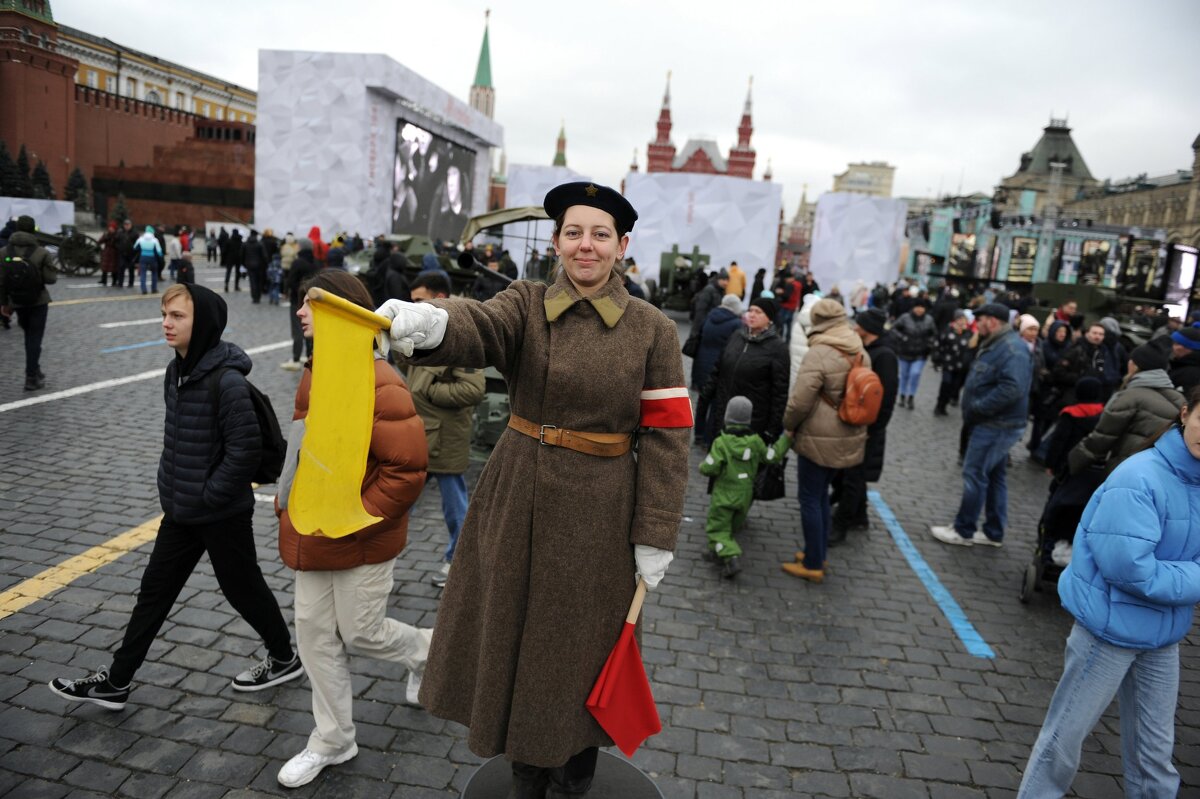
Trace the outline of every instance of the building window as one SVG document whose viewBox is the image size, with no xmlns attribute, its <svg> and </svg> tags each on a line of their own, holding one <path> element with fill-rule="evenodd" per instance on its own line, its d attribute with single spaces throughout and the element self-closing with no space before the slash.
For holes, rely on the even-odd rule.
<svg viewBox="0 0 1200 799">
<path fill-rule="evenodd" d="M 224 119 L 224 109 L 221 107 L 216 107 L 216 117 L 219 121 Z"/>
<path fill-rule="evenodd" d="M 92 89 L 98 88 L 98 76 L 97 72 L 93 70 L 89 70 L 87 74 L 87 85 Z"/>
<path fill-rule="evenodd" d="M 186 110 L 186 98 L 182 92 L 176 92 L 176 100 L 175 107 L 181 110 Z"/>
<path fill-rule="evenodd" d="M 127 97 L 136 98 L 137 94 L 137 79 L 130 77 L 127 80 Z"/>
<path fill-rule="evenodd" d="M 158 92 L 152 89 L 146 91 L 145 98 L 146 102 L 159 105 L 162 104 L 161 98 Z"/>
<path fill-rule="evenodd" d="M 117 89 L 116 78 L 115 76 L 105 76 L 105 91 L 111 93 L 115 93 Z"/>
</svg>

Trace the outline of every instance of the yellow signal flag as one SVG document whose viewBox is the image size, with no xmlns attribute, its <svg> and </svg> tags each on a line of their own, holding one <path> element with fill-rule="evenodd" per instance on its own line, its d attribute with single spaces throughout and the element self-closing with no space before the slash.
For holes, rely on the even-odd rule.
<svg viewBox="0 0 1200 799">
<path fill-rule="evenodd" d="M 314 350 L 309 409 L 296 473 L 290 492 L 288 506 L 291 521 L 299 534 L 341 538 L 383 520 L 365 510 L 360 495 L 366 468 L 374 419 L 375 369 L 372 344 L 380 330 L 390 328 L 390 320 L 322 289 L 313 288 L 306 292 L 313 318 Z"/>
</svg>

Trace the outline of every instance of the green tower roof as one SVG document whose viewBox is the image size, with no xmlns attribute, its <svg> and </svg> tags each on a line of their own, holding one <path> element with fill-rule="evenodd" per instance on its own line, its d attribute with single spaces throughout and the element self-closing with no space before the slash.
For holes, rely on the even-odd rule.
<svg viewBox="0 0 1200 799">
<path fill-rule="evenodd" d="M 490 88 L 492 84 L 490 61 L 490 54 L 488 28 L 485 20 L 485 31 L 483 39 L 476 73 L 473 86 Z"/>
<path fill-rule="evenodd" d="M 0 0 L 0 11 L 14 11 L 53 24 L 53 16 L 49 0 L 31 3 L 20 0 Z"/>
</svg>

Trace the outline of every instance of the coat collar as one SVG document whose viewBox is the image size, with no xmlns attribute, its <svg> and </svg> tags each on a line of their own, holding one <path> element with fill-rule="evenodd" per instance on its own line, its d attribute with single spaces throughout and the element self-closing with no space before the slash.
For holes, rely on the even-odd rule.
<svg viewBox="0 0 1200 799">
<path fill-rule="evenodd" d="M 555 283 L 545 293 L 544 304 L 547 321 L 554 322 L 570 308 L 582 300 L 589 301 L 609 329 L 618 324 L 629 302 L 630 297 L 623 285 L 622 279 L 614 269 L 607 282 L 594 294 L 586 298 L 582 296 L 568 278 L 564 270 L 560 270 Z"/>
<path fill-rule="evenodd" d="M 1170 467 L 1184 482 L 1195 485 L 1200 483 L 1200 461 L 1193 456 L 1187 447 L 1180 428 L 1174 427 L 1163 434 L 1155 444 L 1155 448 L 1165 459 Z"/>
</svg>

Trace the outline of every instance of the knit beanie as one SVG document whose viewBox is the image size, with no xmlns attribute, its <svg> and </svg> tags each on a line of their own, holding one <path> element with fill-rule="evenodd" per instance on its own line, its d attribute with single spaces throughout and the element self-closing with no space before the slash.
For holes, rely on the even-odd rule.
<svg viewBox="0 0 1200 799">
<path fill-rule="evenodd" d="M 1190 328 L 1183 328 L 1172 333 L 1170 337 L 1175 342 L 1191 350 L 1200 350 L 1200 329 L 1194 327 Z"/>
<path fill-rule="evenodd" d="M 751 400 L 744 396 L 739 395 L 730 399 L 726 407 L 724 418 L 725 427 L 741 426 L 746 428 L 751 424 L 753 407 Z"/>
<path fill-rule="evenodd" d="M 1166 369 L 1168 365 L 1168 354 L 1161 348 L 1152 344 L 1143 344 L 1132 351 L 1130 358 L 1136 365 L 1139 372 L 1143 372 L 1158 369 Z"/>
<path fill-rule="evenodd" d="M 778 313 L 778 307 L 775 301 L 771 299 L 759 297 L 750 301 L 750 306 L 759 308 L 773 323 Z"/>
<path fill-rule="evenodd" d="M 875 308 L 870 308 L 860 312 L 856 315 L 854 320 L 858 326 L 867 332 L 880 337 L 884 333 L 887 319 L 886 315 L 882 310 Z"/>
<path fill-rule="evenodd" d="M 1018 330 L 1022 331 L 1029 327 L 1040 328 L 1040 324 L 1036 318 L 1029 314 L 1021 314 L 1018 319 Z"/>
<path fill-rule="evenodd" d="M 720 306 L 736 314 L 741 312 L 741 300 L 735 295 L 730 294 L 723 296 Z"/>
</svg>

